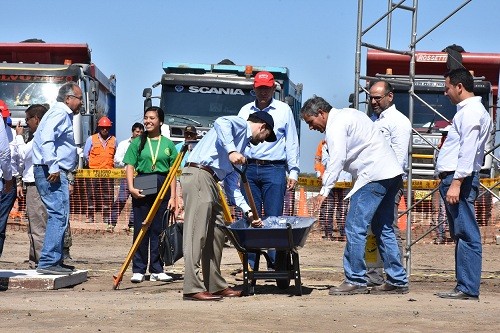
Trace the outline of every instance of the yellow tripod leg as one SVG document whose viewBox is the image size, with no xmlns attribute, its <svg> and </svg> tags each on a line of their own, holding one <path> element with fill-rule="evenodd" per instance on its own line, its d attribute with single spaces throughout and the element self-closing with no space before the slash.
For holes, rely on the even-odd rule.
<svg viewBox="0 0 500 333">
<path fill-rule="evenodd" d="M 230 224 L 234 222 L 232 217 L 230 211 L 229 207 L 221 186 L 219 185 L 221 184 L 217 184 L 218 186 L 219 193 L 221 198 L 221 204 L 223 209 L 224 219 Z M 243 255 L 242 253 L 238 251 L 238 254 L 240 258 L 240 260 L 243 264 Z M 248 264 L 248 270 L 252 272 L 252 267 Z"/>
<path fill-rule="evenodd" d="M 187 145 L 185 144 L 182 148 L 174 162 L 147 216 L 145 220 L 142 224 L 142 226 L 132 246 L 129 251 L 123 264 L 122 265 L 118 274 L 113 276 L 114 280 L 113 289 L 117 289 L 119 285 L 123 278 L 124 273 L 127 269 L 131 261 L 143 239 L 151 223 L 159 208 L 160 204 L 163 200 L 172 182 L 175 178 L 178 169 L 187 150 Z"/>
</svg>

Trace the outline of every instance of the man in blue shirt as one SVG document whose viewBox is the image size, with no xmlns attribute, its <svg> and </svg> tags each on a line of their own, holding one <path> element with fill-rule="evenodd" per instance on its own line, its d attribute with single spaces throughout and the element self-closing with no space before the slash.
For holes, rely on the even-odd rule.
<svg viewBox="0 0 500 333">
<path fill-rule="evenodd" d="M 247 120 L 237 116 L 220 117 L 214 122 L 214 126 L 193 149 L 182 172 L 180 180 L 183 191 L 183 198 L 185 206 L 184 227 L 183 235 L 185 270 L 183 293 L 184 300 L 215 301 L 220 300 L 224 297 L 241 297 L 241 291 L 236 291 L 228 287 L 227 283 L 221 274 L 220 267 L 225 236 L 222 231 L 216 228 L 216 224 L 224 224 L 222 201 L 219 191 L 217 182 L 223 179 L 226 195 L 236 203 L 251 220 L 250 208 L 242 195 L 238 185 L 239 175 L 234 171 L 233 166 L 244 164 L 247 160 L 242 153 L 250 143 L 256 145 L 264 141 L 273 142 L 277 139 L 274 132 L 274 122 L 272 116 L 265 112 L 257 112 L 249 116 Z M 253 226 L 262 226 L 262 220 L 252 221 Z M 202 268 L 203 278 L 199 275 Z"/>
<path fill-rule="evenodd" d="M 238 115 L 246 120 L 250 114 L 257 112 L 265 112 L 272 116 L 275 124 L 274 131 L 278 139 L 273 142 L 268 142 L 258 146 L 248 147 L 245 151 L 248 164 L 247 177 L 258 212 L 262 212 L 263 207 L 265 216 L 278 216 L 283 215 L 283 211 L 285 192 L 294 188 L 298 179 L 299 169 L 299 142 L 295 123 L 292 111 L 287 104 L 273 98 L 276 87 L 276 83 L 271 73 L 263 71 L 256 74 L 254 81 L 254 88 L 256 100 L 243 106 Z M 249 257 L 249 262 L 253 269 L 256 256 L 252 253 Z M 275 251 L 269 251 L 270 258 L 274 263 Z"/>
<path fill-rule="evenodd" d="M 72 171 L 77 165 L 77 156 L 73 128 L 73 115 L 78 113 L 82 105 L 83 94 L 80 88 L 75 82 L 68 82 L 59 89 L 57 101 L 47 112 L 41 121 L 33 139 L 33 160 L 35 181 L 37 189 L 47 210 L 48 217 L 44 241 L 37 269 L 38 273 L 45 274 L 70 275 L 73 268 L 63 265 L 63 243 L 64 233 L 68 225 L 69 217 L 69 207 L 68 172 Z"/>
</svg>

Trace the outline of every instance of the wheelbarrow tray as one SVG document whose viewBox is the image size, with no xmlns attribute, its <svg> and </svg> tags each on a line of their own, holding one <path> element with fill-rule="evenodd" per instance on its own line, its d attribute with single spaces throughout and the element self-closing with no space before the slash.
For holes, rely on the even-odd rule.
<svg viewBox="0 0 500 333">
<path fill-rule="evenodd" d="M 261 228 L 250 228 L 250 224 L 246 219 L 242 219 L 228 226 L 229 229 L 240 246 L 248 250 L 253 249 L 267 249 L 271 248 L 280 249 L 286 249 L 299 248 L 304 246 L 308 235 L 316 219 L 308 217 L 282 216 L 273 217 L 263 217 L 263 222 L 264 226 Z M 290 244 L 288 225 L 291 225 L 292 241 Z"/>
<path fill-rule="evenodd" d="M 240 220 L 228 226 L 219 226 L 237 249 L 242 254 L 243 263 L 244 295 L 250 295 L 254 294 L 254 289 L 257 279 L 276 279 L 277 284 L 280 289 L 288 289 L 291 279 L 295 280 L 296 295 L 302 295 L 300 270 L 298 248 L 303 247 L 310 231 L 316 219 L 312 218 L 285 216 L 278 217 L 272 217 L 262 218 L 264 226 L 261 228 L 251 228 L 249 222 L 245 219 Z M 270 271 L 259 271 L 259 259 L 262 254 L 270 265 L 271 261 L 269 255 L 262 250 L 276 248 L 276 260 L 274 264 L 274 270 Z M 248 258 L 248 253 L 255 253 L 256 257 L 254 270 L 249 269 Z"/>
</svg>

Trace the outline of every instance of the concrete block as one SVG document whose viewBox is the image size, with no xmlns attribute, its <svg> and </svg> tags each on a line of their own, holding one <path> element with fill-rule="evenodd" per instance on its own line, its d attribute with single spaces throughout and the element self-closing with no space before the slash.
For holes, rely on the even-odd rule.
<svg viewBox="0 0 500 333">
<path fill-rule="evenodd" d="M 36 270 L 0 270 L 0 290 L 13 289 L 37 289 L 54 290 L 76 285 L 85 282 L 87 279 L 88 270 L 78 270 L 70 275 L 46 275 L 37 273 Z"/>
</svg>

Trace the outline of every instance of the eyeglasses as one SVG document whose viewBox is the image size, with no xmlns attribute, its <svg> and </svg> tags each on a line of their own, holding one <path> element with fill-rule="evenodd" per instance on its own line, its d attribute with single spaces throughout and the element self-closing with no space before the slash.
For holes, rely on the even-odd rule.
<svg viewBox="0 0 500 333">
<path fill-rule="evenodd" d="M 81 102 L 83 100 L 83 96 L 68 95 L 69 97 L 73 97 L 80 100 Z"/>
<path fill-rule="evenodd" d="M 35 117 L 26 117 L 25 120 L 26 123 L 31 119 Z"/>
<path fill-rule="evenodd" d="M 377 102 L 379 101 L 386 96 L 387 96 L 387 92 L 386 94 L 379 96 L 371 96 L 370 94 L 369 99 L 369 100 L 373 100 L 372 99 L 376 101 Z"/>
</svg>

